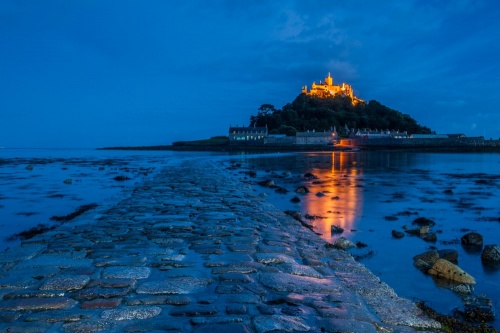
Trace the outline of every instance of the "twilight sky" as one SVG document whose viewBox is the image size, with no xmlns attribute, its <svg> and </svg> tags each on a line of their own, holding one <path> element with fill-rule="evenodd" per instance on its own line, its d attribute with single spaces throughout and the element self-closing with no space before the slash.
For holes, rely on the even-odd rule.
<svg viewBox="0 0 500 333">
<path fill-rule="evenodd" d="M 376 101 L 409 115 L 439 133 L 464 133 L 469 136 L 500 137 L 500 2 L 487 0 L 431 0 L 377 1 L 264 0 L 244 1 L 226 0 L 142 1 L 120 0 L 1 0 L 0 5 L 0 147 L 53 147 L 86 148 L 121 145 L 158 145 L 180 140 L 200 139 L 218 135 L 227 135 L 229 125 L 247 126 L 261 104 L 268 103 L 280 108 L 298 95 L 302 86 L 321 81 L 330 71 L 336 83 L 351 83 L 358 98 Z"/>
</svg>

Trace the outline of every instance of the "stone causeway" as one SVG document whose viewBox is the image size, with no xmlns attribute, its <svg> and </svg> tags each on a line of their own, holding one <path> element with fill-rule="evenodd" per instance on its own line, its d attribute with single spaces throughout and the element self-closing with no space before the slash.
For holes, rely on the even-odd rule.
<svg viewBox="0 0 500 333">
<path fill-rule="evenodd" d="M 330 247 L 317 235 L 258 196 L 250 185 L 230 175 L 223 164 L 205 159 L 192 159 L 168 166 L 130 191 L 129 195 L 115 205 L 90 212 L 51 231 L 22 242 L 17 246 L 0 253 L 0 333 L 77 332 L 212 332 L 222 333 L 315 332 L 434 332 L 441 326 L 425 316 L 411 301 L 398 297 L 394 291 L 346 252 Z"/>
</svg>

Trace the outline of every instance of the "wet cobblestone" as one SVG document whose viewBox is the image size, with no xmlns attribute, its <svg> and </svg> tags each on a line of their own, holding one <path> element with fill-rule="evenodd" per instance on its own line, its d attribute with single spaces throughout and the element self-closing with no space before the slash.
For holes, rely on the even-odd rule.
<svg viewBox="0 0 500 333">
<path fill-rule="evenodd" d="M 224 164 L 205 160 L 193 160 L 164 168 L 154 179 L 139 185 L 121 202 L 96 214 L 88 213 L 77 221 L 67 223 L 52 231 L 35 237 L 0 254 L 0 332 L 209 332 L 254 333 L 277 332 L 392 332 L 433 331 L 439 325 L 424 316 L 411 301 L 400 298 L 386 285 L 344 251 L 325 247 L 325 242 L 315 234 L 256 195 L 250 186 L 231 177 L 224 169 Z"/>
</svg>

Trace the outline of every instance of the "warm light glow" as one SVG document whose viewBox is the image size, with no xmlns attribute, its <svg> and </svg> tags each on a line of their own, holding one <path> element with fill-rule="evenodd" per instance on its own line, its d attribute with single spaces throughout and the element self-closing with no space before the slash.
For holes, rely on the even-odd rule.
<svg viewBox="0 0 500 333">
<path fill-rule="evenodd" d="M 319 180 L 311 182 L 308 186 L 311 193 L 304 197 L 302 201 L 302 213 L 324 217 L 315 219 L 309 222 L 314 225 L 315 231 L 322 234 L 323 239 L 330 241 L 341 235 L 331 234 L 331 225 L 337 225 L 345 229 L 344 236 L 352 230 L 356 229 L 356 223 L 361 218 L 363 207 L 363 188 L 359 186 L 360 184 L 361 169 L 357 167 L 358 161 L 356 161 L 358 154 L 343 152 L 332 152 L 332 165 L 331 170 L 323 169 L 314 169 L 309 171 L 319 177 Z M 316 196 L 317 192 L 322 192 L 325 196 Z"/>
<path fill-rule="evenodd" d="M 311 90 L 307 92 L 307 86 L 302 86 L 302 93 L 308 95 L 312 95 L 320 97 L 329 97 L 339 95 L 344 96 L 348 96 L 352 99 L 352 104 L 355 105 L 359 103 L 364 103 L 364 100 L 358 98 L 354 95 L 352 86 L 346 83 L 342 83 L 341 85 L 335 85 L 333 82 L 333 78 L 328 72 L 328 77 L 325 78 L 325 83 L 315 84 L 315 82 L 312 83 Z"/>
</svg>

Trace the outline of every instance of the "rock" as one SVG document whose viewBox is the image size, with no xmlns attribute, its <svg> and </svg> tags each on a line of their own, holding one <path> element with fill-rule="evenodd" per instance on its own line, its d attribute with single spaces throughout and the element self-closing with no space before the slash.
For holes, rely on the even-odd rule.
<svg viewBox="0 0 500 333">
<path fill-rule="evenodd" d="M 444 259 L 456 264 L 458 260 L 458 251 L 451 249 L 443 249 L 437 251 L 439 255 L 439 258 Z"/>
<path fill-rule="evenodd" d="M 150 273 L 151 269 L 147 267 L 126 267 L 116 266 L 114 267 L 109 267 L 104 269 L 102 273 L 102 277 L 106 279 L 113 278 L 121 278 L 140 279 L 144 279 L 148 278 Z"/>
<path fill-rule="evenodd" d="M 417 236 L 423 237 L 428 234 L 429 230 L 429 226 L 421 226 L 420 228 L 412 229 L 405 230 L 406 233 Z"/>
<path fill-rule="evenodd" d="M 298 193 L 304 194 L 309 193 L 309 189 L 305 186 L 298 186 L 300 187 L 296 188 L 295 192 Z"/>
<path fill-rule="evenodd" d="M 260 283 L 264 286 L 277 292 L 296 293 L 317 293 L 328 294 L 338 292 L 342 289 L 341 285 L 338 281 L 330 279 L 317 278 L 309 276 L 302 276 L 284 273 L 282 272 L 277 272 L 275 273 L 262 273 L 260 276 Z"/>
<path fill-rule="evenodd" d="M 418 217 L 420 218 L 416 218 L 412 223 L 412 224 L 422 226 L 426 226 L 431 227 L 435 225 L 435 222 L 427 218 L 423 217 Z"/>
<path fill-rule="evenodd" d="M 33 311 L 51 310 L 68 309 L 74 307 L 78 302 L 70 298 L 66 297 L 55 297 L 51 298 L 28 298 L 0 301 L 0 310 L 15 311 L 22 311 L 35 310 Z"/>
<path fill-rule="evenodd" d="M 296 317 L 292 316 L 278 315 L 273 315 L 269 316 L 258 316 L 253 319 L 253 323 L 258 333 L 277 332 L 303 332 L 310 331 L 311 327 L 306 325 L 301 318 Z"/>
<path fill-rule="evenodd" d="M 294 203 L 299 203 L 301 200 L 296 196 L 294 196 L 290 201 Z"/>
<path fill-rule="evenodd" d="M 352 242 L 343 237 L 339 237 L 334 243 L 334 247 L 344 250 L 357 247 L 356 246 L 353 242 Z"/>
<path fill-rule="evenodd" d="M 368 246 L 367 244 L 360 241 L 357 241 L 355 244 L 357 248 L 364 248 Z"/>
<path fill-rule="evenodd" d="M 265 180 L 257 183 L 261 186 L 268 187 L 274 187 L 275 185 L 274 181 L 272 180 Z"/>
<path fill-rule="evenodd" d="M 132 179 L 126 176 L 120 175 L 113 178 L 116 181 L 124 181 Z"/>
<path fill-rule="evenodd" d="M 311 277 L 318 278 L 322 278 L 323 276 L 316 270 L 312 267 L 296 264 L 289 264 L 285 263 L 280 265 L 280 270 L 283 272 L 294 275 Z"/>
<path fill-rule="evenodd" d="M 470 232 L 462 237 L 461 240 L 462 245 L 466 246 L 475 247 L 482 247 L 483 245 L 483 236 L 478 233 L 474 232 Z"/>
<path fill-rule="evenodd" d="M 274 253 L 258 253 L 255 255 L 258 262 L 264 264 L 268 265 L 286 263 L 296 264 L 297 263 L 293 257 L 288 256 L 284 254 Z"/>
<path fill-rule="evenodd" d="M 332 225 L 331 228 L 331 233 L 334 234 L 340 234 L 344 232 L 344 229 L 342 228 L 338 225 Z"/>
<path fill-rule="evenodd" d="M 247 174 L 251 177 L 256 177 L 257 174 L 256 171 L 252 170 L 245 172 Z"/>
<path fill-rule="evenodd" d="M 492 265 L 490 264 L 497 265 L 495 264 L 500 264 L 500 246 L 495 244 L 496 245 L 487 245 L 485 246 L 483 251 L 481 257 L 483 264 Z"/>
<path fill-rule="evenodd" d="M 431 269 L 427 272 L 431 275 L 442 278 L 462 283 L 475 284 L 475 279 L 456 265 L 444 259 L 438 259 L 433 265 Z"/>
<path fill-rule="evenodd" d="M 136 291 L 139 294 L 150 294 L 154 295 L 165 294 L 189 294 L 195 291 L 203 288 L 212 283 L 210 279 L 191 277 L 185 276 L 187 277 L 182 277 L 172 278 L 167 280 L 161 281 L 156 281 L 146 282 L 138 287 Z"/>
<path fill-rule="evenodd" d="M 400 231 L 395 230 L 391 230 L 393 231 L 391 232 L 393 237 L 399 239 L 404 237 L 404 233 Z"/>
<path fill-rule="evenodd" d="M 305 173 L 303 177 L 308 180 L 317 179 L 319 178 L 317 176 L 313 174 L 308 172 L 309 173 Z"/>
<path fill-rule="evenodd" d="M 276 186 L 274 186 L 275 190 L 276 193 L 283 194 L 287 194 L 289 191 L 286 189 L 282 187 Z"/>
<path fill-rule="evenodd" d="M 69 184 L 67 185 L 72 184 L 72 179 L 67 179 L 62 182 L 65 184 Z"/>
<path fill-rule="evenodd" d="M 316 195 L 318 197 L 322 197 L 326 195 L 322 192 L 317 192 Z"/>
<path fill-rule="evenodd" d="M 436 242 L 437 240 L 437 235 L 434 233 L 429 233 L 422 237 L 423 239 L 424 240 L 428 242 Z"/>
<path fill-rule="evenodd" d="M 76 290 L 81 289 L 90 281 L 90 277 L 83 275 L 77 275 L 71 276 L 64 276 L 53 278 L 48 279 L 40 288 L 42 290 Z"/>
<path fill-rule="evenodd" d="M 154 306 L 152 307 L 130 307 L 122 309 L 118 309 L 108 310 L 103 311 L 100 316 L 102 319 L 109 320 L 113 320 L 120 321 L 124 320 L 141 319 L 146 319 L 154 317 L 158 315 L 163 310 L 159 307 Z"/>
<path fill-rule="evenodd" d="M 468 284 L 457 284 L 459 285 L 454 285 L 450 287 L 450 290 L 460 295 L 469 295 L 473 293 L 474 292 L 474 288 L 472 285 Z"/>
<path fill-rule="evenodd" d="M 424 272 L 426 272 L 430 269 L 432 268 L 435 263 L 439 258 L 439 255 L 437 251 L 431 250 L 433 251 L 428 251 L 418 255 L 414 256 L 413 259 L 414 266 L 415 266 L 420 270 Z"/>
<path fill-rule="evenodd" d="M 339 196 L 335 196 L 330 199 L 332 200 L 338 200 L 341 198 Z"/>
<path fill-rule="evenodd" d="M 464 312 L 457 310 L 455 311 L 462 316 L 466 320 L 472 322 L 480 323 L 485 322 L 490 322 L 494 320 L 495 316 L 495 309 L 493 305 L 492 299 L 484 295 L 478 295 L 464 298 Z"/>
<path fill-rule="evenodd" d="M 287 211 L 289 210 L 285 211 L 285 215 L 286 214 L 290 216 L 299 221 L 301 221 L 301 212 L 297 211 Z"/>
</svg>

